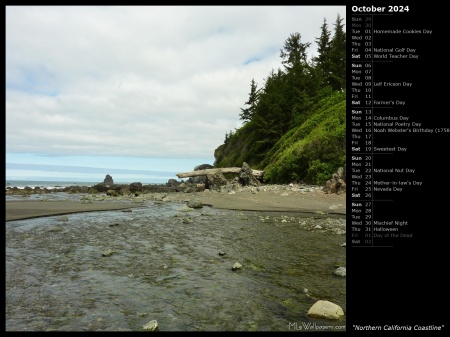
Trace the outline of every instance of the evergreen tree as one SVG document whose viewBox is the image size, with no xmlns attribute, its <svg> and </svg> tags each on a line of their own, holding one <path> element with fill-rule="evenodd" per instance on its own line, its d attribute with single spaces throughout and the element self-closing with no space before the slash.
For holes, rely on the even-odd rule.
<svg viewBox="0 0 450 337">
<path fill-rule="evenodd" d="M 334 31 L 334 35 L 330 45 L 330 83 L 334 91 L 335 90 L 344 90 L 346 86 L 346 34 L 344 30 L 343 18 L 338 14 L 336 19 Z"/>
<path fill-rule="evenodd" d="M 330 80 L 329 77 L 331 72 L 330 69 L 330 57 L 331 43 L 330 39 L 331 33 L 328 29 L 328 25 L 325 18 L 321 27 L 321 34 L 319 38 L 316 38 L 315 42 L 316 42 L 318 47 L 317 49 L 318 55 L 312 58 L 314 66 L 316 72 L 316 76 L 320 76 L 320 82 L 321 86 L 330 84 Z"/>
<path fill-rule="evenodd" d="M 283 60 L 282 59 L 282 63 L 285 67 L 287 71 L 291 70 L 295 65 L 307 65 L 307 55 L 306 51 L 310 44 L 310 43 L 301 43 L 301 37 L 300 33 L 292 33 L 289 38 L 285 41 L 283 49 L 280 50 L 280 56 Z"/>
<path fill-rule="evenodd" d="M 285 104 L 282 115 L 280 119 L 282 133 L 285 133 L 289 128 L 293 126 L 303 113 L 308 110 L 312 103 L 311 98 L 315 95 L 316 87 L 320 84 L 318 79 L 314 75 L 313 64 L 308 62 L 307 55 L 307 49 L 312 43 L 302 43 L 300 33 L 295 33 L 290 35 L 288 39 L 284 42 L 284 47 L 281 51 L 280 55 L 283 59 L 282 64 L 284 64 L 286 71 L 285 81 L 286 83 L 283 88 L 283 93 Z"/>
<path fill-rule="evenodd" d="M 283 133 L 281 126 L 284 120 L 283 115 L 283 109 L 285 105 L 285 101 L 283 93 L 284 91 L 285 75 L 279 68 L 277 72 L 271 71 L 270 75 L 266 78 L 264 89 L 259 96 L 258 105 L 256 106 L 252 120 L 255 124 L 259 133 L 261 134 L 265 143 L 273 144 Z"/>
<path fill-rule="evenodd" d="M 245 102 L 245 105 L 249 105 L 249 107 L 244 109 L 242 107 L 241 110 L 242 111 L 239 115 L 241 120 L 245 121 L 246 122 L 250 121 L 253 117 L 256 105 L 257 105 L 258 100 L 259 90 L 257 89 L 257 85 L 254 80 L 255 79 L 252 79 L 251 84 L 251 90 L 249 94 L 249 98 L 247 102 Z"/>
</svg>

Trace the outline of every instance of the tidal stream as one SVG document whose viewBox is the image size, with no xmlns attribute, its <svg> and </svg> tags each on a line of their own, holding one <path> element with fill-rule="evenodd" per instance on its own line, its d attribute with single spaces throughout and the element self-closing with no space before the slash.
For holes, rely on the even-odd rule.
<svg viewBox="0 0 450 337">
<path fill-rule="evenodd" d="M 160 331 L 304 331 L 313 326 L 335 331 L 345 331 L 345 317 L 341 320 L 318 319 L 307 317 L 307 311 L 318 299 L 331 301 L 346 310 L 346 279 L 333 273 L 336 267 L 346 265 L 345 231 L 345 217 L 339 216 L 290 213 L 250 212 L 215 209 L 208 207 L 187 210 L 184 204 L 173 202 L 146 202 L 131 211 L 113 211 L 81 213 L 7 222 L 5 234 L 6 246 L 6 331 L 142 331 L 144 324 L 156 319 Z M 236 261 L 242 265 L 241 270 L 231 270 Z"/>
</svg>

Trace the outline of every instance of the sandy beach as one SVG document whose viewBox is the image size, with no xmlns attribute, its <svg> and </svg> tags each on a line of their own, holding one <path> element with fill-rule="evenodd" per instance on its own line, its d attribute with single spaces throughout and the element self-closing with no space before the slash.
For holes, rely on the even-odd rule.
<svg viewBox="0 0 450 337">
<path fill-rule="evenodd" d="M 267 190 L 254 193 L 250 190 L 232 193 L 210 192 L 180 193 L 170 193 L 167 201 L 186 202 L 193 199 L 199 199 L 203 205 L 221 209 L 249 211 L 299 212 L 301 213 L 346 214 L 346 201 L 345 194 L 328 194 L 318 190 L 306 192 L 287 190 Z M 86 203 L 79 201 L 28 201 L 5 201 L 5 215 L 6 221 L 83 212 L 120 210 L 139 206 L 135 204 L 112 199 L 111 203 L 107 201 Z"/>
<path fill-rule="evenodd" d="M 92 204 L 75 201 L 6 201 L 5 206 L 5 220 L 8 221 L 42 217 L 55 215 L 59 215 L 83 212 L 102 211 L 118 210 L 132 208 L 133 205 L 122 203 L 92 203 Z"/>
<path fill-rule="evenodd" d="M 346 214 L 346 199 L 345 194 L 328 194 L 318 190 L 308 192 L 304 192 L 288 190 L 270 190 L 253 193 L 249 190 L 240 192 L 228 193 L 197 192 L 192 195 L 184 194 L 177 194 L 173 197 L 180 201 L 187 201 L 197 197 L 201 201 L 203 205 L 208 205 L 219 209 L 223 209 L 247 211 L 262 211 L 285 212 L 316 213 L 318 212 L 328 214 L 326 213 Z"/>
</svg>

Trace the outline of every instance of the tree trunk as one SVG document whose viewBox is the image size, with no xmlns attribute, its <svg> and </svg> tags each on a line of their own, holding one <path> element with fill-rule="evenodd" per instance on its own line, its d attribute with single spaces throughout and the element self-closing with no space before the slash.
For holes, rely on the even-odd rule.
<svg viewBox="0 0 450 337">
<path fill-rule="evenodd" d="M 220 172 L 224 174 L 225 173 L 232 173 L 239 174 L 241 170 L 241 168 L 237 167 L 229 167 L 227 168 L 219 168 L 200 170 L 188 172 L 178 173 L 176 174 L 178 178 L 184 178 L 191 177 L 200 176 L 217 173 Z M 252 174 L 256 177 L 258 178 L 263 176 L 264 171 L 254 170 L 252 170 Z"/>
</svg>

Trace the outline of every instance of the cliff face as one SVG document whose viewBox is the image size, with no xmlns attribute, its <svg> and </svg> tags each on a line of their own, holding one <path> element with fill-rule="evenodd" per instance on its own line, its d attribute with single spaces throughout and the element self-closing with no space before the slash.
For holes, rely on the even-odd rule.
<svg viewBox="0 0 450 337">
<path fill-rule="evenodd" d="M 264 170 L 265 182 L 270 183 L 280 183 L 301 182 L 313 184 L 324 184 L 339 168 L 344 166 L 346 161 L 346 91 L 334 93 L 318 102 L 313 108 L 285 133 L 275 140 L 269 140 L 259 132 L 257 126 L 250 120 L 225 140 L 224 144 L 217 147 L 214 153 L 215 159 L 214 167 L 241 167 L 243 162 L 247 162 L 252 169 Z"/>
</svg>

